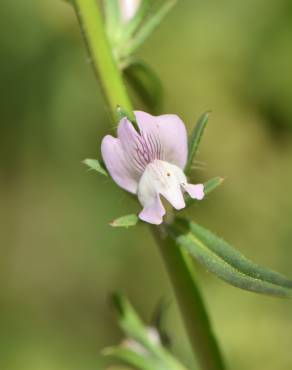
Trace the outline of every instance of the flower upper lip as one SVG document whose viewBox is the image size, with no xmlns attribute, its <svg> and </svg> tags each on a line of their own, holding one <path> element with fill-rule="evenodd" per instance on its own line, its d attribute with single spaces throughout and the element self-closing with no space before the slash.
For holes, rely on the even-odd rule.
<svg viewBox="0 0 292 370">
<path fill-rule="evenodd" d="M 108 135 L 103 140 L 101 149 L 103 158 L 110 173 L 113 178 L 122 188 L 133 193 L 137 193 L 137 189 L 133 186 L 133 182 L 138 182 L 143 172 L 148 164 L 156 159 L 160 159 L 176 165 L 183 169 L 187 160 L 187 134 L 184 124 L 178 116 L 169 114 L 156 117 L 144 112 L 138 111 L 134 111 L 135 115 L 140 132 L 140 136 L 127 119 L 123 118 L 118 125 L 117 138 Z M 122 171 L 126 175 L 122 180 L 121 176 Z M 125 181 L 125 177 L 131 178 L 131 181 Z"/>
<path fill-rule="evenodd" d="M 163 150 L 160 142 L 159 137 L 153 137 L 150 132 L 148 134 L 141 130 L 140 135 L 137 133 L 134 151 L 135 150 L 134 156 L 133 154 L 132 158 L 138 167 L 144 171 L 147 165 L 157 159 L 163 159 Z"/>
</svg>

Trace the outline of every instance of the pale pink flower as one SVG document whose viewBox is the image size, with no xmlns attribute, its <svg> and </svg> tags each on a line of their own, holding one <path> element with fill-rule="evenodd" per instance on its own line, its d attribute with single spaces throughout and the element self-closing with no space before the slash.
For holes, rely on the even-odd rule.
<svg viewBox="0 0 292 370">
<path fill-rule="evenodd" d="M 119 0 L 120 11 L 121 13 L 121 17 L 124 23 L 128 22 L 136 13 L 136 12 L 138 9 L 140 4 L 140 0 Z"/>
<path fill-rule="evenodd" d="M 183 209 L 185 205 L 183 193 L 187 192 L 192 198 L 200 200 L 204 198 L 204 184 L 189 184 L 183 170 L 186 164 L 188 152 L 187 133 L 184 124 L 178 116 L 169 114 L 159 116 L 155 116 L 139 111 L 134 112 L 140 133 L 136 131 L 131 122 L 126 117 L 120 120 L 117 131 L 117 138 L 108 135 L 103 139 L 101 147 L 102 157 L 109 172 L 114 181 L 121 187 L 131 193 L 136 194 L 143 208 L 139 215 L 140 220 L 153 224 L 161 224 L 166 213 L 160 198 L 161 195 L 177 210 Z"/>
</svg>

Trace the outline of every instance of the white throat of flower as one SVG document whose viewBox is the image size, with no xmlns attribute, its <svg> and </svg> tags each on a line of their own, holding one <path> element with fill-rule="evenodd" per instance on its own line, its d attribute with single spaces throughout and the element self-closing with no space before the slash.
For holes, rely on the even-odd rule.
<svg viewBox="0 0 292 370">
<path fill-rule="evenodd" d="M 203 186 L 202 184 L 196 185 L 188 184 L 187 179 L 183 171 L 178 167 L 168 162 L 157 159 L 147 165 L 138 185 L 138 198 L 140 202 L 144 207 L 139 217 L 148 223 L 151 218 L 152 223 L 160 223 L 165 211 L 159 196 L 162 195 L 175 209 L 179 210 L 185 207 L 183 192 L 188 192 L 192 198 L 201 199 L 204 197 Z"/>
</svg>

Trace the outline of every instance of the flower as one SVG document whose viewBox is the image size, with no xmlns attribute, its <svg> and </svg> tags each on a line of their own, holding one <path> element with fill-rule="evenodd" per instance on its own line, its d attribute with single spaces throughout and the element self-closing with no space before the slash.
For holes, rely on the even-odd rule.
<svg viewBox="0 0 292 370">
<path fill-rule="evenodd" d="M 178 116 L 170 114 L 155 116 L 139 111 L 134 112 L 139 130 L 139 134 L 135 129 L 130 121 L 126 118 L 120 120 L 117 131 L 117 139 L 110 135 L 105 136 L 101 145 L 102 157 L 111 176 L 118 185 L 130 193 L 136 194 L 143 208 L 138 217 L 145 222 L 158 225 L 162 223 L 165 212 L 160 196 L 164 197 L 175 209 L 179 210 L 185 207 L 183 193 L 187 192 L 192 198 L 200 200 L 204 198 L 204 184 L 189 184 L 183 170 L 187 161 L 188 150 L 186 129 L 184 124 Z"/>
<path fill-rule="evenodd" d="M 138 9 L 140 4 L 140 0 L 119 0 L 119 4 L 121 15 L 121 17 L 124 23 L 127 23 L 136 13 L 137 9 Z M 105 0 L 107 1 L 109 0 Z"/>
</svg>

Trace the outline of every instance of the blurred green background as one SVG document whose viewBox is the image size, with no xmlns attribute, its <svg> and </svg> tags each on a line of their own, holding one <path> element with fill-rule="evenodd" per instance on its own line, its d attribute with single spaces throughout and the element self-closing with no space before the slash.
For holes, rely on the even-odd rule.
<svg viewBox="0 0 292 370">
<path fill-rule="evenodd" d="M 146 321 L 162 296 L 170 298 L 173 303 L 168 315 L 167 326 L 174 343 L 174 352 L 194 369 L 191 353 L 160 256 L 145 227 L 113 231 L 108 225 L 109 220 L 138 209 L 136 204 L 112 182 L 86 170 L 81 161 L 85 158 L 99 156 L 100 141 L 105 134 L 113 131 L 72 10 L 64 1 L 11 0 L 1 3 L 0 21 L 1 131 L 0 214 L 1 220 L 0 279 L 0 368 L 4 370 L 80 370 L 101 368 L 98 355 L 101 348 L 118 342 L 120 338 L 108 300 L 109 292 L 118 289 L 127 295 Z M 202 143 L 198 159 L 202 162 L 195 174 L 199 181 L 218 175 L 226 177 L 224 185 L 188 213 L 192 218 L 226 239 L 253 260 L 292 276 L 292 172 L 292 8 L 290 0 L 202 1 L 185 0 L 180 2 L 139 53 L 159 74 L 165 88 L 164 113 L 179 113 L 190 129 L 202 112 L 211 109 L 213 113 Z M 292 305 L 289 301 L 260 296 L 230 287 L 200 269 L 201 283 L 214 326 L 230 368 L 238 370 L 292 370 Z"/>
</svg>

